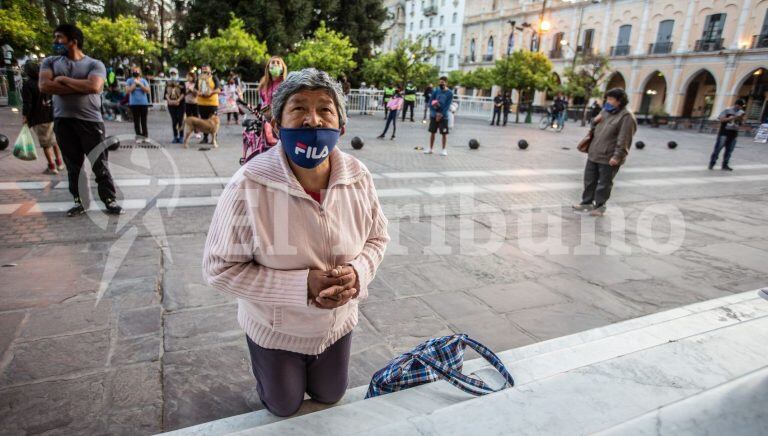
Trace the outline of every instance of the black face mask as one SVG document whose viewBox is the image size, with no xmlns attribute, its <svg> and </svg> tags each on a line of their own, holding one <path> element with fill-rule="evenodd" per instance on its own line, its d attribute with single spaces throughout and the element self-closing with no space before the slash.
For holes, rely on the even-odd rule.
<svg viewBox="0 0 768 436">
<path fill-rule="evenodd" d="M 139 77 L 139 73 L 137 72 L 133 72 L 132 75 L 134 77 Z"/>
<path fill-rule="evenodd" d="M 444 84 L 440 84 L 440 88 L 442 89 L 446 89 L 446 85 Z"/>
</svg>

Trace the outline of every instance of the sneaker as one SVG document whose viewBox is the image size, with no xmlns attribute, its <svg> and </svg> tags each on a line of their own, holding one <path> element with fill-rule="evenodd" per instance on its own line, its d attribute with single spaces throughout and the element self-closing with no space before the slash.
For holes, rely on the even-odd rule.
<svg viewBox="0 0 768 436">
<path fill-rule="evenodd" d="M 65 164 L 64 166 L 63 162 L 57 162 L 57 170 L 62 171 L 65 169 Z"/>
<path fill-rule="evenodd" d="M 79 200 L 75 200 L 75 205 L 67 211 L 67 216 L 69 217 L 73 217 L 81 215 L 85 213 L 86 211 L 82 204 Z"/>
<path fill-rule="evenodd" d="M 605 212 L 605 207 L 601 207 L 593 209 L 589 213 L 589 215 L 595 217 L 600 217 L 604 216 Z"/>
<path fill-rule="evenodd" d="M 376 139 L 384 139 L 384 135 L 380 135 L 376 137 L 378 138 Z"/>
<path fill-rule="evenodd" d="M 448 154 L 447 149 L 442 149 L 441 154 L 441 156 L 447 156 Z"/>
<path fill-rule="evenodd" d="M 106 212 L 109 214 L 116 215 L 120 215 L 124 213 L 124 209 L 116 202 L 117 201 L 113 199 L 108 201 L 105 204 L 106 208 Z"/>
<path fill-rule="evenodd" d="M 56 167 L 50 168 L 52 167 L 47 167 L 44 171 L 43 173 L 45 174 L 52 175 L 58 175 L 59 173 L 58 169 Z"/>
<path fill-rule="evenodd" d="M 586 212 L 590 211 L 594 209 L 594 206 L 591 204 L 586 204 L 578 203 L 580 204 L 576 204 L 572 205 L 572 209 L 576 212 Z"/>
<path fill-rule="evenodd" d="M 758 290 L 758 296 L 766 300 L 768 300 L 768 288 L 765 288 Z"/>
<path fill-rule="evenodd" d="M 391 136 L 390 140 L 394 140 L 395 138 L 394 134 L 393 136 Z"/>
<path fill-rule="evenodd" d="M 433 150 L 430 148 L 431 149 L 426 149 L 422 152 L 425 154 L 433 154 Z"/>
<path fill-rule="evenodd" d="M 727 165 L 724 165 L 720 168 L 724 171 L 733 171 L 733 169 Z"/>
<path fill-rule="evenodd" d="M 713 169 L 715 165 L 714 163 L 710 163 L 708 166 L 709 171 L 710 170 L 714 170 Z"/>
</svg>

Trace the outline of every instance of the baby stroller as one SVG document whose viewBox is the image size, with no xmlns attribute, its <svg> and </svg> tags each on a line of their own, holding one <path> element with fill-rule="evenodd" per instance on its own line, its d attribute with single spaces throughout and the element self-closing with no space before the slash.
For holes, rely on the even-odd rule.
<svg viewBox="0 0 768 436">
<path fill-rule="evenodd" d="M 245 108 L 246 114 L 242 122 L 243 128 L 244 126 L 242 144 L 243 144 L 242 155 L 239 161 L 240 165 L 243 165 L 254 157 L 266 151 L 277 143 L 277 139 L 272 134 L 272 129 L 265 114 L 270 107 L 262 107 L 258 104 L 255 108 L 239 98 L 237 102 L 239 106 Z"/>
</svg>

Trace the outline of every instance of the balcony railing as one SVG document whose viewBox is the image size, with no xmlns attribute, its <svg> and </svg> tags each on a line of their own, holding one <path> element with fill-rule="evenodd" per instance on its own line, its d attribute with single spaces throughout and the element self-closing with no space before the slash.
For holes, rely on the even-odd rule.
<svg viewBox="0 0 768 436">
<path fill-rule="evenodd" d="M 597 49 L 592 47 L 588 47 L 578 46 L 576 52 L 577 53 L 584 57 L 593 57 L 597 55 Z"/>
<path fill-rule="evenodd" d="M 474 57 L 470 56 L 465 56 L 463 60 L 463 63 L 466 64 L 474 63 L 475 61 Z"/>
<path fill-rule="evenodd" d="M 694 51 L 698 52 L 702 52 L 719 51 L 724 49 L 723 44 L 724 39 L 720 38 L 721 39 L 707 39 L 697 40 L 695 44 Z"/>
<path fill-rule="evenodd" d="M 649 44 L 648 54 L 666 54 L 671 52 L 672 46 L 672 42 L 658 42 Z"/>
<path fill-rule="evenodd" d="M 484 55 L 482 58 L 483 62 L 489 62 L 493 60 L 493 55 Z"/>
<path fill-rule="evenodd" d="M 752 42 L 750 48 L 753 49 L 764 48 L 768 48 L 768 34 L 763 34 L 761 35 L 754 35 L 752 38 Z"/>
<path fill-rule="evenodd" d="M 611 52 L 610 50 L 611 56 L 628 56 L 630 52 L 630 48 L 632 48 L 628 45 L 619 45 L 615 46 L 611 46 Z"/>
<path fill-rule="evenodd" d="M 436 4 L 432 4 L 430 5 L 424 6 L 423 10 L 422 11 L 424 16 L 432 16 L 437 14 L 437 6 Z"/>
<path fill-rule="evenodd" d="M 563 58 L 563 51 L 558 49 L 559 50 L 551 50 L 549 54 L 549 58 L 552 59 L 559 59 Z"/>
</svg>

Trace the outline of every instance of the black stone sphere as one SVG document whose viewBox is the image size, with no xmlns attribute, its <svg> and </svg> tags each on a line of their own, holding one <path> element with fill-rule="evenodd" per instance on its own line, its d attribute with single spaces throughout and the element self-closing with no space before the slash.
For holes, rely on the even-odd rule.
<svg viewBox="0 0 768 436">
<path fill-rule="evenodd" d="M 360 138 L 356 136 L 352 138 L 351 143 L 352 147 L 357 150 L 361 149 L 364 145 L 364 141 Z"/>
<path fill-rule="evenodd" d="M 480 145 L 478 141 L 475 139 L 470 139 L 469 144 L 468 144 L 470 149 L 478 149 Z"/>
<path fill-rule="evenodd" d="M 110 136 L 105 139 L 106 146 L 109 151 L 115 151 L 119 148 L 120 144 L 120 141 L 118 137 L 114 136 Z"/>
<path fill-rule="evenodd" d="M 669 141 L 668 144 L 667 144 L 670 149 L 673 149 L 677 147 L 677 143 L 674 141 Z"/>
<path fill-rule="evenodd" d="M 0 151 L 7 149 L 9 145 L 9 139 L 6 135 L 0 134 Z"/>
<path fill-rule="evenodd" d="M 645 147 L 645 143 L 642 141 L 638 141 L 635 143 L 635 147 L 638 149 L 643 149 Z"/>
<path fill-rule="evenodd" d="M 523 139 L 522 139 L 518 141 L 518 147 L 523 150 L 528 148 L 529 145 L 527 141 Z"/>
</svg>

